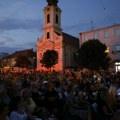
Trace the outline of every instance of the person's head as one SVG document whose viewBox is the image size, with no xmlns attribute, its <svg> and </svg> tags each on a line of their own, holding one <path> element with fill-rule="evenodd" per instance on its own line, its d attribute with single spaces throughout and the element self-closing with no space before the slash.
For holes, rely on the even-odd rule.
<svg viewBox="0 0 120 120">
<path fill-rule="evenodd" d="M 8 116 L 9 112 L 9 105 L 4 103 L 0 103 L 0 118 L 3 119 L 4 119 Z"/>
<path fill-rule="evenodd" d="M 109 90 L 105 87 L 104 86 L 101 90 L 100 95 L 100 99 L 106 101 L 108 100 L 109 92 Z"/>
<path fill-rule="evenodd" d="M 95 86 L 94 83 L 90 83 L 89 88 L 89 90 L 94 91 L 95 90 Z"/>
<path fill-rule="evenodd" d="M 22 105 L 24 105 L 23 98 L 22 100 L 21 96 L 17 96 L 15 97 L 11 100 L 10 107 L 12 112 L 13 110 L 18 111 L 16 110 L 21 109 L 25 106 Z"/>
<path fill-rule="evenodd" d="M 24 88 L 21 94 L 21 95 L 23 98 L 24 99 L 30 98 L 31 96 L 30 89 L 29 88 L 25 88 L 25 90 Z"/>
<path fill-rule="evenodd" d="M 56 85 L 52 82 L 49 82 L 47 88 L 49 90 L 53 90 L 55 86 Z"/>
</svg>

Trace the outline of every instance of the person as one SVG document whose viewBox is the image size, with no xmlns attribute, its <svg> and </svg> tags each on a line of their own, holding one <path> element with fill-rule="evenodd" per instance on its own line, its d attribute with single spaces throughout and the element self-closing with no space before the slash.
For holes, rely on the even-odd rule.
<svg viewBox="0 0 120 120">
<path fill-rule="evenodd" d="M 50 81 L 48 84 L 47 89 L 45 92 L 45 100 L 46 106 L 45 106 L 49 112 L 59 119 L 60 117 L 60 112 L 59 111 L 61 110 L 59 110 L 61 106 L 61 104 L 59 100 L 59 94 L 55 91 L 54 87 L 55 89 L 55 84 L 54 83 Z"/>
<path fill-rule="evenodd" d="M 114 113 L 113 118 L 112 116 L 111 120 L 120 120 L 120 110 L 118 110 L 118 111 Z"/>
<path fill-rule="evenodd" d="M 50 82 L 49 81 L 47 88 L 47 90 L 45 92 L 45 96 L 46 106 L 47 108 L 50 112 L 54 111 L 52 110 L 57 107 L 57 103 L 59 99 L 59 94 L 55 91 L 54 87 L 54 83 Z"/>
<path fill-rule="evenodd" d="M 75 119 L 90 120 L 91 118 L 91 114 L 89 108 L 89 106 L 86 106 L 84 109 L 83 106 L 79 105 L 81 104 L 81 102 L 79 98 L 78 94 L 76 94 L 73 87 L 75 86 L 71 86 L 69 89 L 67 98 L 66 99 L 66 105 L 67 103 L 68 110 L 70 114 L 73 118 L 74 119 Z"/>
<path fill-rule="evenodd" d="M 25 88 L 21 91 L 21 95 L 24 105 L 24 109 L 28 116 L 28 119 L 33 120 L 37 120 L 35 119 L 39 120 L 38 119 L 40 120 L 40 118 L 38 118 L 39 116 L 38 115 L 36 116 L 36 113 L 37 111 L 38 113 L 39 107 L 37 107 L 34 101 L 31 96 L 31 92 L 29 88 L 27 88 L 29 87 Z M 35 116 L 37 117 L 36 119 Z"/>
<path fill-rule="evenodd" d="M 4 103 L 0 103 L 0 120 L 9 120 L 9 105 Z"/>
<path fill-rule="evenodd" d="M 11 102 L 10 105 L 10 112 L 11 110 L 10 116 L 10 120 L 27 120 L 28 116 L 24 109 L 24 103 L 21 97 L 19 96 L 15 97 L 14 97 Z"/>
<path fill-rule="evenodd" d="M 105 87 L 101 88 L 98 92 L 97 102 L 98 108 L 99 118 L 97 119 L 99 119 L 102 120 L 100 119 L 105 120 L 109 120 L 112 116 L 114 111 L 112 110 L 110 98 L 108 89 Z"/>
<path fill-rule="evenodd" d="M 36 106 L 40 107 L 44 107 L 45 103 L 44 101 L 44 97 L 43 93 L 39 90 L 39 86 L 40 86 L 38 82 L 35 82 L 32 87 L 31 96 L 36 105 Z"/>
<path fill-rule="evenodd" d="M 0 90 L 0 102 L 4 102 L 5 104 L 9 104 L 11 100 L 12 99 L 8 96 L 7 92 L 7 88 L 3 88 L 1 89 Z"/>
<path fill-rule="evenodd" d="M 27 86 L 27 88 L 24 88 L 21 92 L 21 97 L 22 97 L 24 101 L 26 106 L 25 106 L 27 111 L 32 114 L 33 114 L 35 110 L 37 107 L 33 99 L 32 99 L 30 90 Z"/>
</svg>

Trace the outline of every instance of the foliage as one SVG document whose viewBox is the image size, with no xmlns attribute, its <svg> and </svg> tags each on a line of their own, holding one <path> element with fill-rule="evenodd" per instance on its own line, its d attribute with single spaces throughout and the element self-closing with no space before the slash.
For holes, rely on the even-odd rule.
<svg viewBox="0 0 120 120">
<path fill-rule="evenodd" d="M 36 60 L 37 61 L 36 57 L 35 56 L 34 59 L 33 67 L 36 68 L 37 64 Z"/>
<path fill-rule="evenodd" d="M 9 65 L 9 60 L 7 59 L 0 59 L 0 66 L 1 68 Z"/>
<path fill-rule="evenodd" d="M 107 46 L 99 41 L 100 40 L 94 39 L 92 40 L 90 40 L 82 44 L 82 45 L 78 52 L 79 54 L 78 61 L 79 59 L 78 63 L 81 68 L 87 68 L 93 70 L 98 70 L 102 68 L 103 69 L 107 69 L 109 68 L 110 60 L 109 56 L 108 55 L 105 51 L 107 48 Z"/>
<path fill-rule="evenodd" d="M 19 55 L 16 59 L 16 62 L 14 66 L 17 67 L 21 67 L 22 68 L 26 67 L 27 69 L 31 64 L 31 63 L 27 57 L 25 56 L 20 55 L 20 57 Z"/>
<path fill-rule="evenodd" d="M 47 68 L 55 67 L 53 66 L 56 65 L 58 62 L 58 53 L 54 50 L 46 50 L 46 52 L 44 52 L 42 59 L 40 61 L 42 65 L 43 66 Z"/>
<path fill-rule="evenodd" d="M 4 52 L 0 52 L 0 66 L 1 68 L 8 65 L 9 63 L 8 59 L 6 58 L 10 55 L 8 53 Z"/>
</svg>

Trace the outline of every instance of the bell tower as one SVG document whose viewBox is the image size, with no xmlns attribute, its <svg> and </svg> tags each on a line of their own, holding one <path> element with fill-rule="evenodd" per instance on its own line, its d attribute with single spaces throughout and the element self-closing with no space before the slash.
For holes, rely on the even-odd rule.
<svg viewBox="0 0 120 120">
<path fill-rule="evenodd" d="M 40 63 L 42 62 L 40 62 L 43 56 L 47 49 L 48 50 L 55 50 L 58 54 L 58 63 L 54 65 L 55 66 L 51 68 L 53 69 L 51 70 L 60 71 L 68 67 L 75 67 L 76 65 L 75 61 L 74 60 L 74 53 L 76 53 L 78 51 L 79 47 L 79 39 L 76 38 L 66 33 L 62 32 L 61 25 L 61 10 L 58 6 L 58 0 L 45 0 L 47 1 L 47 5 L 44 9 L 43 11 L 44 13 L 44 18 L 43 35 L 42 34 L 41 38 L 38 38 L 36 47 L 37 51 L 37 70 L 47 71 L 49 70 Z"/>
<path fill-rule="evenodd" d="M 44 19 L 43 34 L 41 38 L 38 38 L 37 43 L 37 47 L 36 45 L 37 51 L 37 70 L 48 70 L 45 67 L 44 68 L 40 62 L 41 59 L 44 54 L 45 51 L 49 49 L 51 50 L 51 49 L 55 50 L 58 54 L 58 62 L 54 67 L 53 69 L 56 70 L 62 70 L 63 68 L 63 39 L 61 25 L 61 12 L 62 12 L 60 8 L 59 8 L 57 4 L 58 4 L 58 0 L 45 0 L 47 1 L 47 5 L 43 10 L 44 15 Z"/>
<path fill-rule="evenodd" d="M 61 34 L 62 30 L 61 29 L 61 9 L 58 7 L 57 2 L 58 4 L 58 0 L 47 0 L 47 4 L 48 3 L 46 7 L 45 7 L 43 11 L 44 11 L 44 40 L 47 39 L 53 40 L 54 32 L 60 34 Z"/>
</svg>

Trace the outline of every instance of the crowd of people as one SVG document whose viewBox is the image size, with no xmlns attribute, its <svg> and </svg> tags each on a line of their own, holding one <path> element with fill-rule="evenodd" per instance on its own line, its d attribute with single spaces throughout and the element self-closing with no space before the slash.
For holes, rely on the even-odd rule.
<svg viewBox="0 0 120 120">
<path fill-rule="evenodd" d="M 120 72 L 96 71 L 91 71 L 87 72 L 81 71 L 71 71 L 53 72 L 37 72 L 19 73 L 5 72 L 1 71 L 0 74 L 0 120 L 120 120 L 120 82 Z"/>
</svg>

